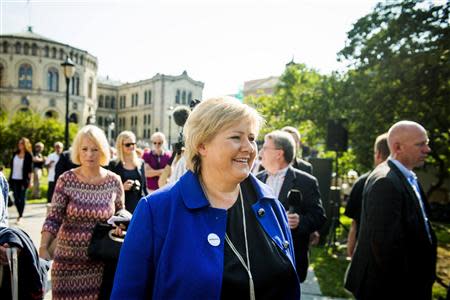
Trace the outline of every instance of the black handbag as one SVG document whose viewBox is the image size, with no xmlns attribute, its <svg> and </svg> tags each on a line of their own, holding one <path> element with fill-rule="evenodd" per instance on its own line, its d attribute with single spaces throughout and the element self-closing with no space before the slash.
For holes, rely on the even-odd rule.
<svg viewBox="0 0 450 300">
<path fill-rule="evenodd" d="M 95 225 L 92 237 L 88 249 L 88 255 L 91 259 L 98 260 L 107 261 L 114 260 L 118 260 L 120 252 L 121 247 L 123 243 L 125 235 L 121 237 L 114 235 L 115 228 L 109 224 L 100 222 Z M 124 230 L 123 234 L 127 233 Z"/>
</svg>

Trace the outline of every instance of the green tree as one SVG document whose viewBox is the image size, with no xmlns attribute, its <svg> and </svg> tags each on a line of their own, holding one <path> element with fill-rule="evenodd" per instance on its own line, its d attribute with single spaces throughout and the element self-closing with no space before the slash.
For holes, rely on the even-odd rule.
<svg viewBox="0 0 450 300">
<path fill-rule="evenodd" d="M 27 137 L 30 141 L 33 144 L 40 141 L 44 143 L 45 147 L 44 154 L 47 154 L 53 152 L 53 144 L 57 141 L 64 142 L 64 124 L 52 118 L 43 118 L 38 114 L 27 112 L 19 112 L 12 116 L 10 120 L 8 120 L 4 112 L 0 114 L 0 164 L 8 165 L 13 152 L 16 150 L 17 141 L 22 137 Z M 78 129 L 77 125 L 71 123 L 69 129 L 69 135 L 71 141 Z"/>
<path fill-rule="evenodd" d="M 348 33 L 347 46 L 339 53 L 340 59 L 348 62 L 350 69 L 344 76 L 340 93 L 350 121 L 350 134 L 357 143 L 353 143 L 356 156 L 366 165 L 371 164 L 371 148 L 375 136 L 387 130 L 394 122 L 404 119 L 414 120 L 422 124 L 428 131 L 432 150 L 430 162 L 439 168 L 438 180 L 429 192 L 442 185 L 444 179 L 450 176 L 450 130 L 450 108 L 448 104 L 450 92 L 450 33 L 449 2 L 435 5 L 433 1 L 389 1 L 377 4 L 373 12 L 359 19 Z"/>
</svg>

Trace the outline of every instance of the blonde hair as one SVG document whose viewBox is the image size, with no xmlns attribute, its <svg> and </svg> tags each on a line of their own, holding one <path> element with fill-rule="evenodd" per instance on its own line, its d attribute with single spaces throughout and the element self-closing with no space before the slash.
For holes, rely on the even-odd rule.
<svg viewBox="0 0 450 300">
<path fill-rule="evenodd" d="M 98 146 L 100 151 L 100 165 L 104 166 L 108 165 L 110 158 L 110 154 L 109 145 L 105 134 L 103 130 L 93 125 L 86 125 L 79 130 L 72 144 L 71 159 L 73 163 L 80 165 L 80 158 L 79 160 L 81 144 L 83 138 L 86 137 L 88 138 Z"/>
<path fill-rule="evenodd" d="M 162 145 L 160 146 L 164 146 L 166 139 L 165 140 L 165 135 L 161 132 L 157 132 L 153 133 L 150 139 L 150 140 L 153 144 L 153 139 L 157 137 L 159 137 L 162 141 Z"/>
<path fill-rule="evenodd" d="M 134 133 L 130 131 L 122 131 L 117 137 L 116 141 L 117 157 L 119 161 L 123 162 L 124 160 L 124 156 L 123 147 L 125 147 L 123 143 L 125 139 L 129 139 L 134 141 L 135 142 L 136 142 L 136 138 Z M 132 152 L 133 159 L 133 163 L 136 167 L 140 167 L 141 165 L 141 161 L 137 155 L 136 146 L 135 147 L 135 151 Z"/>
<path fill-rule="evenodd" d="M 250 121 L 253 127 L 254 125 L 257 134 L 264 123 L 262 116 L 253 108 L 240 102 L 234 98 L 226 96 L 227 97 L 214 98 L 203 101 L 195 107 L 195 108 L 190 114 L 187 120 L 184 128 L 185 146 L 186 165 L 188 169 L 195 173 L 200 173 L 201 165 L 201 160 L 198 149 L 201 144 L 210 141 L 219 132 L 233 125 L 243 121 Z"/>
<path fill-rule="evenodd" d="M 32 147 L 31 143 L 29 139 L 25 137 L 21 137 L 23 138 L 19 139 L 19 142 L 22 141 L 24 145 L 25 152 L 32 153 Z"/>
</svg>

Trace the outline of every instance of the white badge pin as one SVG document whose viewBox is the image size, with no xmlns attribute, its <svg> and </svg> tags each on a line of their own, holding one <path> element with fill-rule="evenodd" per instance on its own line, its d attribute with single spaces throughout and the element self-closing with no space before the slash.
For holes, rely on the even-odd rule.
<svg viewBox="0 0 450 300">
<path fill-rule="evenodd" d="M 220 244 L 220 239 L 218 235 L 214 233 L 210 233 L 207 238 L 210 245 L 215 246 L 219 246 Z"/>
</svg>

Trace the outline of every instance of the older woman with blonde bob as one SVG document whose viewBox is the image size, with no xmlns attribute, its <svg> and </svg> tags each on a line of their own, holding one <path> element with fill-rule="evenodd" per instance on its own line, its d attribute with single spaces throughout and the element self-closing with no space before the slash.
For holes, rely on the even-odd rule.
<svg viewBox="0 0 450 300">
<path fill-rule="evenodd" d="M 52 241 L 56 238 L 56 248 L 54 252 L 52 270 L 52 299 L 99 299 L 104 269 L 104 263 L 100 261 L 94 261 L 89 258 L 87 252 L 94 228 L 97 222 L 105 222 L 118 211 L 124 208 L 124 193 L 120 177 L 102 167 L 108 165 L 110 155 L 108 142 L 104 133 L 101 129 L 92 125 L 88 125 L 80 129 L 72 145 L 71 159 L 78 167 L 63 173 L 57 180 L 51 208 L 42 228 L 41 245 L 39 251 L 40 258 L 51 259 L 49 248 Z"/>
<path fill-rule="evenodd" d="M 111 161 L 109 165 L 108 169 L 119 175 L 121 178 L 125 192 L 125 207 L 129 212 L 133 213 L 139 200 L 148 194 L 146 186 L 146 180 L 143 160 L 139 158 L 136 149 L 136 138 L 134 133 L 130 131 L 122 131 L 117 137 L 116 141 L 117 159 Z"/>
<path fill-rule="evenodd" d="M 166 186 L 141 200 L 136 209 L 121 252 L 111 299 L 254 299 L 263 297 L 269 299 L 300 299 L 300 288 L 295 269 L 294 253 L 292 247 L 292 239 L 284 209 L 268 187 L 256 179 L 250 172 L 254 160 L 257 154 L 256 139 L 263 120 L 255 110 L 233 98 L 226 97 L 206 100 L 199 104 L 190 115 L 185 125 L 186 147 L 185 152 L 188 170 L 175 184 Z"/>
</svg>

